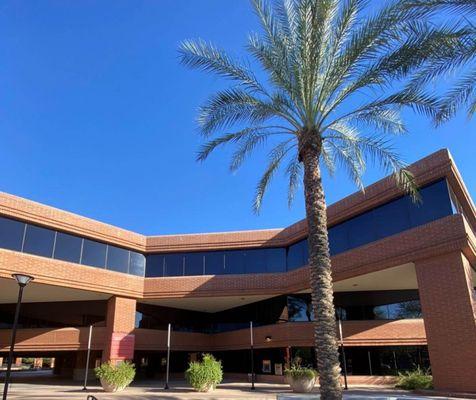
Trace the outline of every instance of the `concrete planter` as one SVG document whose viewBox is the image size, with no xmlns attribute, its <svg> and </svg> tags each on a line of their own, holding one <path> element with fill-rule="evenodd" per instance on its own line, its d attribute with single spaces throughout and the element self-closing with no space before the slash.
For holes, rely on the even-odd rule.
<svg viewBox="0 0 476 400">
<path fill-rule="evenodd" d="M 121 386 L 117 386 L 109 383 L 103 379 L 100 379 L 100 382 L 105 392 L 116 392 L 124 390 L 127 386 L 128 385 Z"/>
<path fill-rule="evenodd" d="M 316 380 L 316 378 L 304 378 L 306 377 L 298 378 L 294 378 L 290 376 L 286 378 L 293 392 L 298 393 L 307 393 L 311 392 L 314 387 Z"/>
<path fill-rule="evenodd" d="M 199 392 L 203 392 L 205 393 L 207 392 L 211 392 L 215 389 L 215 385 L 211 383 L 209 384 L 208 384 L 199 389 L 195 389 Z"/>
</svg>

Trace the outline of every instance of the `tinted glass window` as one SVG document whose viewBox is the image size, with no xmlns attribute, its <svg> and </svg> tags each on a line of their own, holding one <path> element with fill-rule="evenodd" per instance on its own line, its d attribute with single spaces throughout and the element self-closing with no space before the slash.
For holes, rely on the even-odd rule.
<svg viewBox="0 0 476 400">
<path fill-rule="evenodd" d="M 337 254 L 341 252 L 345 251 L 349 248 L 347 228 L 345 223 L 341 223 L 330 228 L 328 232 L 329 238 L 329 242 L 330 250 L 331 254 Z"/>
<path fill-rule="evenodd" d="M 245 273 L 245 257 L 243 251 L 238 250 L 236 251 L 229 251 L 225 252 L 225 274 L 240 274 Z"/>
<path fill-rule="evenodd" d="M 21 251 L 25 227 L 25 223 L 1 217 L 0 218 L 0 247 L 3 248 L 19 251 Z"/>
<path fill-rule="evenodd" d="M 163 277 L 164 275 L 164 255 L 158 254 L 154 255 L 148 255 L 147 257 L 146 272 L 146 277 Z"/>
<path fill-rule="evenodd" d="M 185 256 L 185 275 L 204 275 L 204 253 L 186 253 Z"/>
<path fill-rule="evenodd" d="M 286 252 L 285 248 L 274 248 L 265 250 L 266 256 L 266 272 L 282 272 L 286 271 Z"/>
<path fill-rule="evenodd" d="M 107 269 L 119 272 L 128 273 L 129 257 L 129 251 L 124 249 L 112 246 L 108 246 L 107 261 Z"/>
<path fill-rule="evenodd" d="M 303 266 L 308 265 L 309 261 L 309 247 L 308 240 L 307 238 L 303 240 L 301 245 L 303 250 Z"/>
<path fill-rule="evenodd" d="M 209 252 L 205 254 L 205 274 L 209 275 L 224 274 L 224 261 L 225 257 L 223 252 Z"/>
<path fill-rule="evenodd" d="M 388 314 L 390 319 L 403 319 L 422 318 L 422 314 L 420 302 L 419 300 L 414 300 L 398 303 L 388 305 Z"/>
<path fill-rule="evenodd" d="M 145 258 L 142 254 L 131 251 L 130 256 L 129 273 L 135 275 L 140 276 L 144 276 L 145 266 Z"/>
<path fill-rule="evenodd" d="M 256 250 L 247 250 L 244 254 L 245 269 L 245 273 L 262 273 L 266 272 L 266 253 L 264 249 L 258 249 Z"/>
<path fill-rule="evenodd" d="M 409 202 L 409 209 L 411 222 L 413 226 L 424 224 L 446 216 L 452 214 L 451 200 L 446 180 L 442 180 L 420 190 L 421 200 L 421 204 Z"/>
<path fill-rule="evenodd" d="M 307 247 L 307 239 L 305 242 L 304 240 L 292 245 L 288 249 L 287 260 L 287 264 L 288 270 L 292 270 L 301 267 L 305 265 L 307 260 L 305 260 L 305 250 Z"/>
<path fill-rule="evenodd" d="M 54 253 L 54 258 L 57 259 L 76 263 L 80 262 L 82 239 L 78 237 L 64 233 L 58 231 L 57 235 Z"/>
<path fill-rule="evenodd" d="M 47 257 L 52 257 L 55 234 L 55 232 L 38 226 L 31 225 L 27 225 L 25 240 L 23 251 L 28 253 L 42 256 Z"/>
<path fill-rule="evenodd" d="M 348 233 L 348 239 L 350 248 L 356 247 L 373 241 L 375 240 L 375 234 L 373 212 L 368 212 L 345 222 Z"/>
<path fill-rule="evenodd" d="M 105 244 L 93 241 L 88 239 L 84 239 L 82 257 L 81 262 L 82 264 L 92 266 L 104 268 L 106 259 L 106 251 L 107 247 Z"/>
<path fill-rule="evenodd" d="M 297 322 L 302 321 L 311 321 L 314 319 L 313 315 L 311 302 L 308 299 L 301 297 L 288 296 L 287 302 L 288 312 L 288 317 L 289 321 Z"/>
<path fill-rule="evenodd" d="M 402 231 L 410 228 L 410 223 L 408 206 L 410 201 L 408 197 L 403 197 L 405 198 L 398 199 L 373 210 L 374 214 L 374 226 L 377 238 L 378 239 L 395 234 Z"/>
<path fill-rule="evenodd" d="M 170 254 L 165 256 L 165 271 L 164 276 L 182 276 L 183 274 L 183 254 Z"/>
</svg>

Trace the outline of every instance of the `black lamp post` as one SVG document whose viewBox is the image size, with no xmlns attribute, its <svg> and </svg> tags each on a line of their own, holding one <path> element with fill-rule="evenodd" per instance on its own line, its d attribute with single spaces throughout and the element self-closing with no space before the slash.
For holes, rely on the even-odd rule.
<svg viewBox="0 0 476 400">
<path fill-rule="evenodd" d="M 344 380 L 344 389 L 348 391 L 347 374 L 347 368 L 345 350 L 342 329 L 342 320 L 340 316 L 339 316 L 338 320 L 338 324 L 340 340 L 342 355 L 343 364 Z"/>
<path fill-rule="evenodd" d="M 253 328 L 253 323 L 254 322 L 250 321 L 250 342 L 251 362 L 251 390 L 255 390 L 255 383 L 254 364 L 254 347 Z"/>
<path fill-rule="evenodd" d="M 19 274 L 12 274 L 12 276 L 17 282 L 19 286 L 18 299 L 17 301 L 14 319 L 12 330 L 10 347 L 8 359 L 7 369 L 5 379 L 3 394 L 3 400 L 7 400 L 8 389 L 9 383 L 14 352 L 14 348 L 19 315 L 21 302 L 24 288 L 28 283 L 34 279 L 33 277 L 27 275 Z"/>
</svg>

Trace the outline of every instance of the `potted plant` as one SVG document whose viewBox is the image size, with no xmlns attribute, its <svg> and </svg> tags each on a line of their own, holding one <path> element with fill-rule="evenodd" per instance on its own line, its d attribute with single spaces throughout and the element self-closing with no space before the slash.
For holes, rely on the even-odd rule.
<svg viewBox="0 0 476 400">
<path fill-rule="evenodd" d="M 317 372 L 313 369 L 308 367 L 304 367 L 298 362 L 291 364 L 290 367 L 285 369 L 285 375 L 288 382 L 293 392 L 300 393 L 306 393 L 311 392 L 315 384 L 317 376 Z"/>
<path fill-rule="evenodd" d="M 195 361 L 189 363 L 189 367 L 185 374 L 187 380 L 194 389 L 200 392 L 208 392 L 214 390 L 218 384 L 222 382 L 223 376 L 221 361 L 217 361 L 211 354 L 204 354 L 200 362 Z"/>
<path fill-rule="evenodd" d="M 103 389 L 107 392 L 123 391 L 133 381 L 135 374 L 135 368 L 133 364 L 128 361 L 124 361 L 117 364 L 110 362 L 103 363 L 99 367 L 95 368 L 95 374 L 100 380 Z"/>
</svg>

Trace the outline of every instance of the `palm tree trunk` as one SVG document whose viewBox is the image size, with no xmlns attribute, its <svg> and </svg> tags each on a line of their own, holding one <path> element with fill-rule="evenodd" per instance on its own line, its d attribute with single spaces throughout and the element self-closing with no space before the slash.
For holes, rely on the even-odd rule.
<svg viewBox="0 0 476 400">
<path fill-rule="evenodd" d="M 326 205 L 319 164 L 320 146 L 307 145 L 300 152 L 304 168 L 304 183 L 306 214 L 308 225 L 308 232 L 310 280 L 312 302 L 315 319 L 314 332 L 321 396 L 321 400 L 342 400 L 342 388 L 340 380 L 340 367 L 336 334 L 336 323 L 333 299 L 333 292 L 330 255 L 329 249 L 327 225 Z"/>
</svg>

